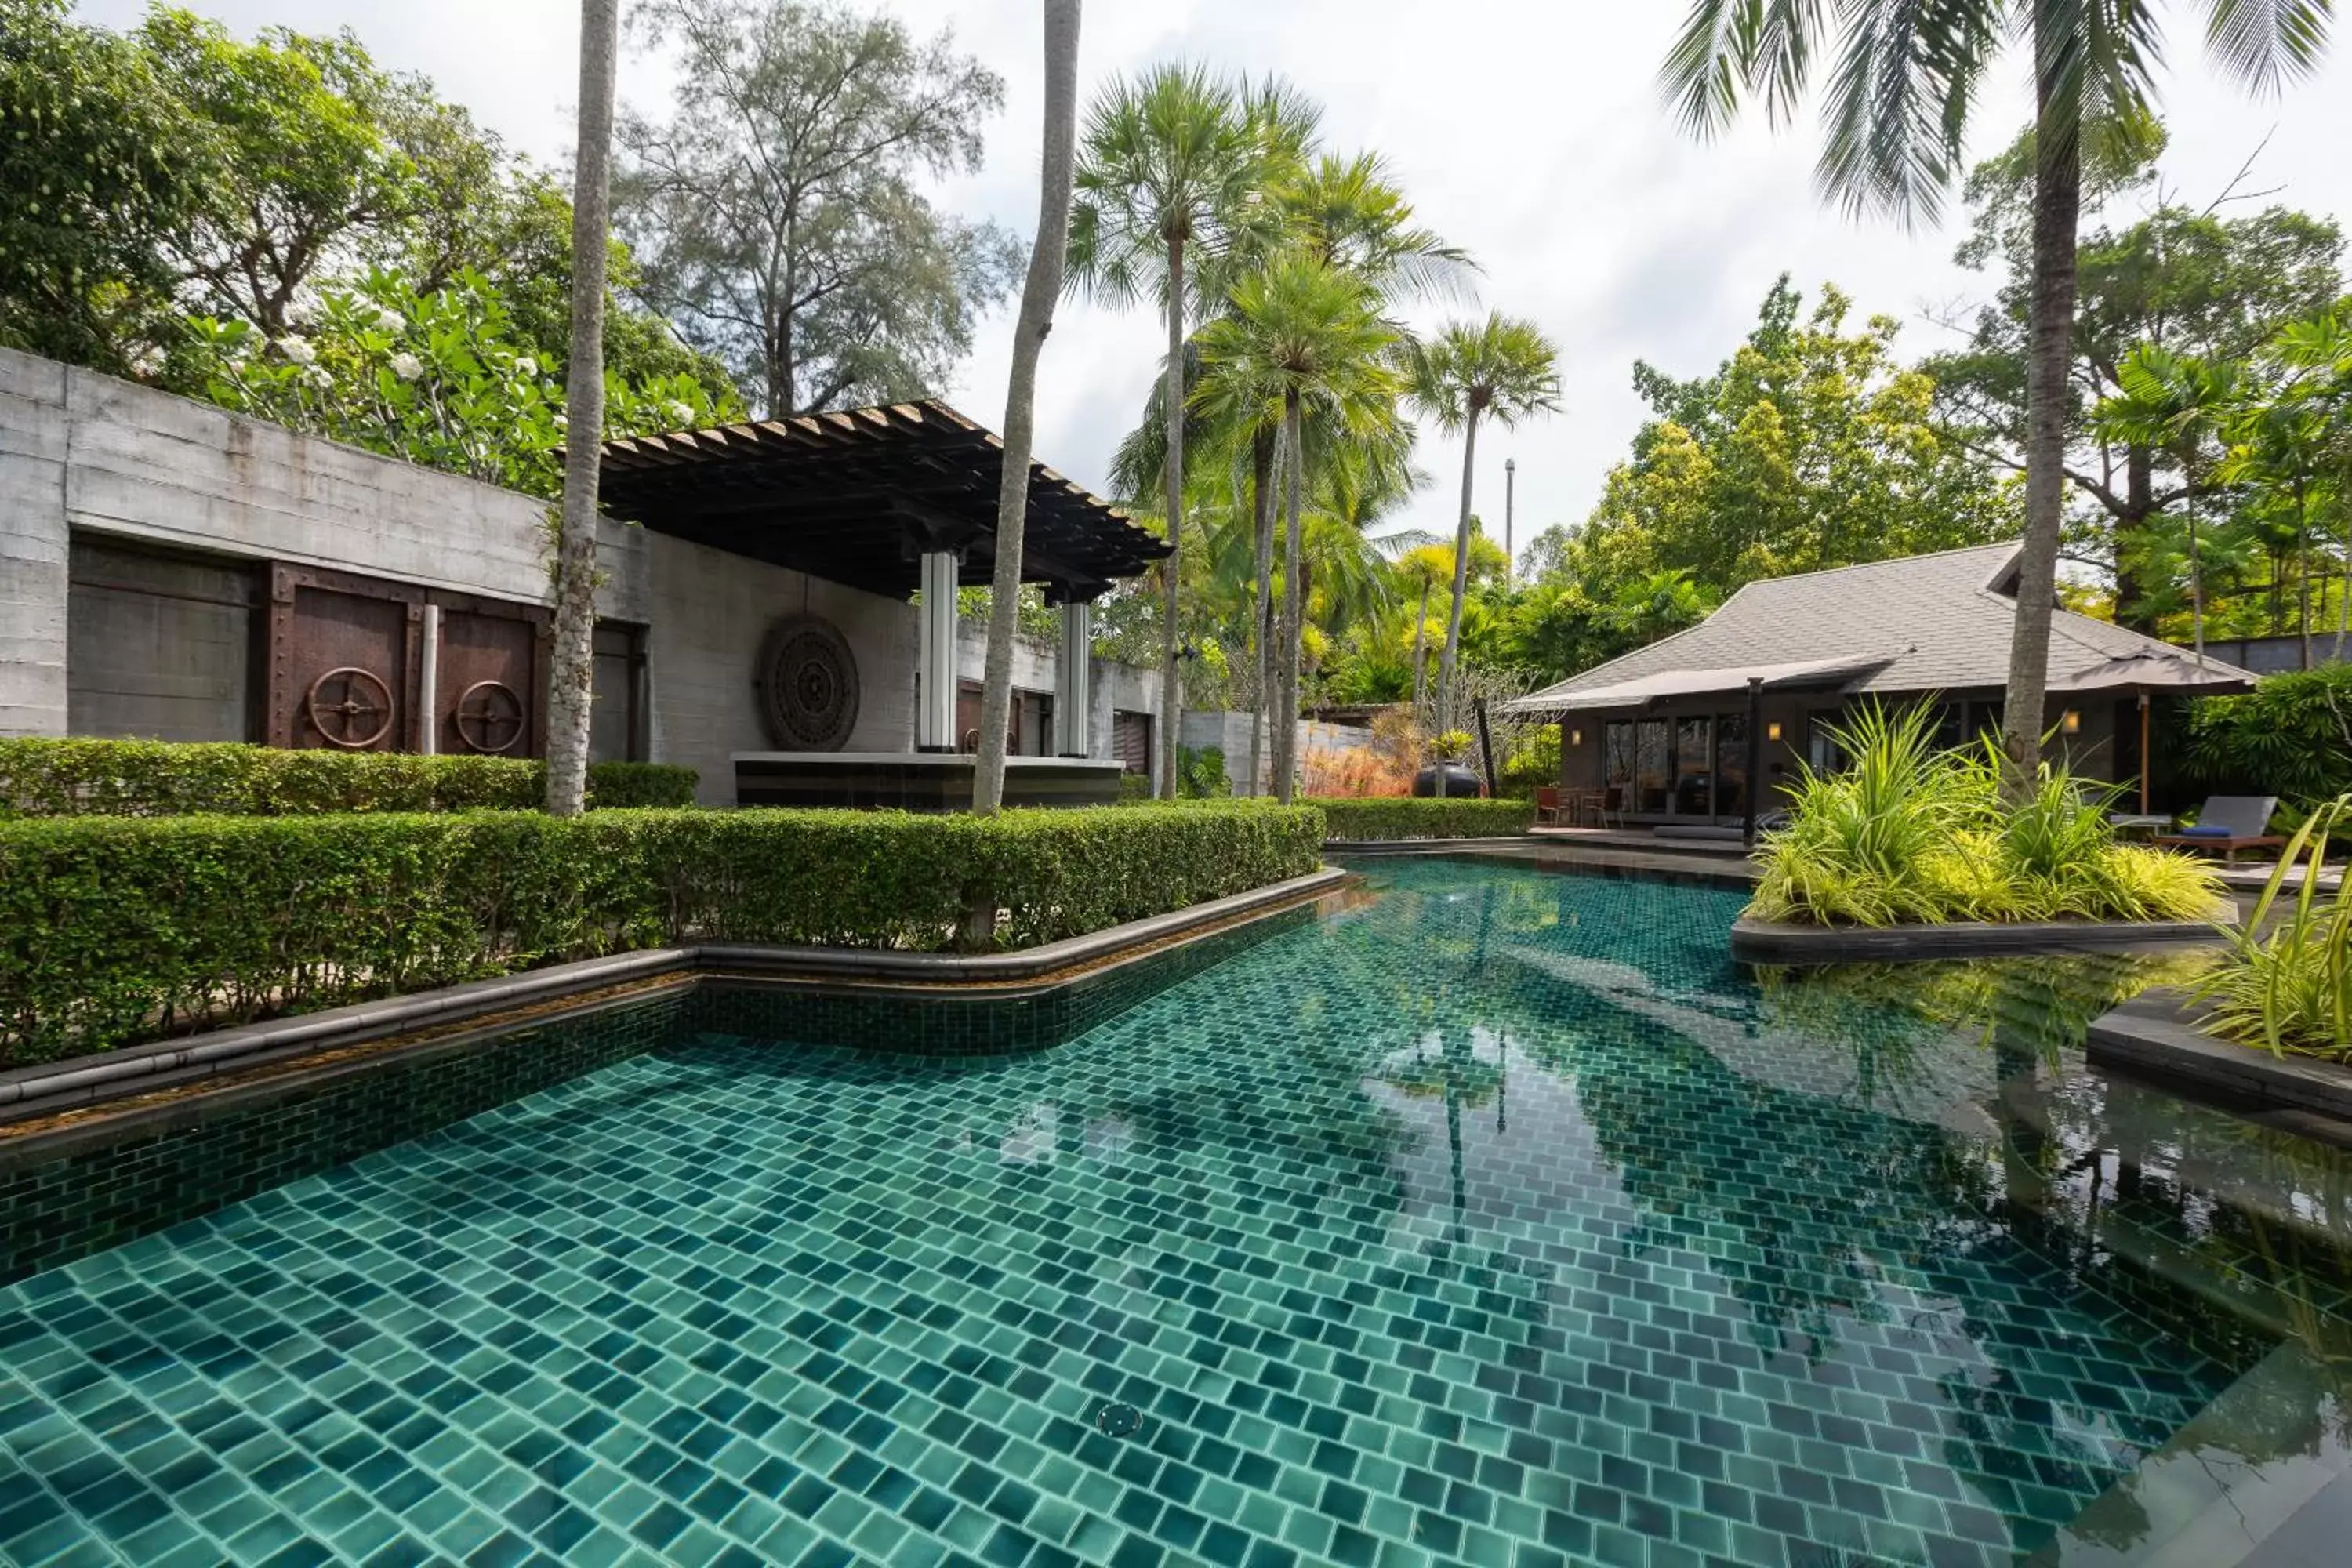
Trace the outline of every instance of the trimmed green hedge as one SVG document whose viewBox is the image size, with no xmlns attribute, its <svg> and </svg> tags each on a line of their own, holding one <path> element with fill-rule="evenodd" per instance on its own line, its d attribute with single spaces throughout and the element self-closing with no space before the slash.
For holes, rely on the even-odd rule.
<svg viewBox="0 0 2352 1568">
<path fill-rule="evenodd" d="M 0 816 L 227 815 L 267 816 L 339 812 L 426 812 L 537 808 L 544 797 L 544 763 L 499 757 L 279 749 L 247 744 L 36 738 L 0 740 Z M 691 806 L 699 775 L 690 767 L 639 763 L 602 763 L 590 767 L 590 801 L 593 806 Z"/>
<path fill-rule="evenodd" d="M 1535 808 L 1532 800 L 1452 798 L 1316 796 L 1307 802 L 1324 811 L 1330 839 L 1371 841 L 1423 838 L 1459 838 L 1510 837 L 1526 834 L 1534 823 Z"/>
<path fill-rule="evenodd" d="M 1324 818 L 1313 808 L 1237 805 L 1010 812 L 998 818 L 840 811 L 608 811 L 564 820 L 530 812 L 28 818 L 0 822 L 0 1065 L 23 1065 L 205 1027 L 437 986 L 567 960 L 692 940 L 939 950 L 953 945 L 971 910 L 996 907 L 999 946 L 1034 946 L 1306 874 L 1318 867 Z"/>
</svg>

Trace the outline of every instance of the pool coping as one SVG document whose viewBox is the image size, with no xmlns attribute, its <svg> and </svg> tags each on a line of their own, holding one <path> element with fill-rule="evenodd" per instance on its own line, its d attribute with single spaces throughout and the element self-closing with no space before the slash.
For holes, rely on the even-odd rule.
<svg viewBox="0 0 2352 1568">
<path fill-rule="evenodd" d="M 2352 1068 L 2301 1056 L 2275 1056 L 2264 1048 L 2220 1038 L 2207 1028 L 2210 1010 L 2179 987 L 2153 989 L 2095 1019 L 2086 1031 L 2085 1056 L 2093 1063 L 2123 1067 L 2255 1103 L 2317 1113 L 2339 1122 L 2352 1122 Z"/>
<path fill-rule="evenodd" d="M 1327 895 L 1355 877 L 1342 868 L 1323 866 L 1314 873 L 1014 952 L 970 955 L 705 942 L 589 959 L 311 1013 L 0 1071 L 0 1138 L 6 1124 L 398 1035 L 413 1033 L 671 976 L 907 994 L 917 989 L 932 1000 L 1048 994 L 1128 960 L 1169 950 Z"/>
<path fill-rule="evenodd" d="M 1798 965 L 1876 961 L 1929 961 L 2073 952 L 2117 952 L 2225 942 L 2228 931 L 2210 921 L 2109 921 L 1954 922 L 1874 928 L 1806 925 L 1759 920 L 1743 914 L 1732 925 L 1728 941 L 1734 957 L 1744 963 Z"/>
</svg>

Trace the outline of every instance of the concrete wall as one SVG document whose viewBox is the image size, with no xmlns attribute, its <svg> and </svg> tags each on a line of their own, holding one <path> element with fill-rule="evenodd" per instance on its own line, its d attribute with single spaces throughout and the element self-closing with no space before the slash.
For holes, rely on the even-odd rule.
<svg viewBox="0 0 2352 1568">
<path fill-rule="evenodd" d="M 1239 789 L 1244 787 L 1242 776 L 1248 769 L 1250 730 L 1254 715 L 1248 710 L 1189 710 L 1182 716 L 1181 743 L 1190 749 L 1213 745 L 1223 750 L 1228 775 Z M 1296 742 L 1300 763 L 1318 753 L 1342 752 L 1370 745 L 1371 733 L 1369 729 L 1300 718 L 1297 722 Z M 1270 765 L 1270 754 L 1261 761 L 1261 768 Z M 1262 734 L 1262 748 L 1271 742 Z"/>
<path fill-rule="evenodd" d="M 224 661 L 212 659 L 205 690 L 174 695 L 168 680 L 93 664 L 89 595 L 84 597 L 85 645 L 78 655 L 69 630 L 69 558 L 79 539 L 89 560 L 122 546 L 200 554 L 232 566 L 272 561 L 320 566 L 511 601 L 547 602 L 546 502 L 294 432 L 131 383 L 0 349 L 0 735 L 73 733 L 77 674 L 88 712 L 92 693 L 115 690 L 114 713 L 144 713 L 164 733 L 206 692 L 226 711 Z M 757 655 L 771 624 L 786 614 L 819 614 L 841 628 L 858 660 L 861 704 L 852 750 L 912 749 L 917 629 L 914 606 L 637 528 L 607 522 L 600 535 L 599 616 L 645 626 L 651 756 L 698 768 L 706 803 L 732 799 L 731 752 L 769 748 L 752 681 Z M 1108 756 L 1113 709 L 1159 713 L 1157 674 L 1097 661 L 1096 754 Z M 157 657 L 198 633 L 161 621 L 142 630 L 132 606 L 112 647 L 135 659 L 143 636 Z M 1025 640 L 1016 650 L 1015 685 L 1054 691 L 1058 649 Z M 977 681 L 985 667 L 982 635 L 968 627 L 958 649 L 962 675 Z"/>
</svg>

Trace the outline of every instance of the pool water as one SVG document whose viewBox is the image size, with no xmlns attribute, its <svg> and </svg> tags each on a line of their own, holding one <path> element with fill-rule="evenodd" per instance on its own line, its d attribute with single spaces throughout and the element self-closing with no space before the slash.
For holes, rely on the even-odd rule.
<svg viewBox="0 0 2352 1568">
<path fill-rule="evenodd" d="M 2130 1479 L 2235 1385 L 2346 1343 L 2352 1182 L 2341 1154 L 2090 1073 L 2073 1047 L 2082 1018 L 2147 977 L 2094 960 L 1753 979 L 1724 953 L 1737 892 L 1438 860 L 1369 865 L 1372 890 L 1170 989 L 1062 1048 L 1024 1057 L 948 1061 L 700 1034 L 194 1222 L 0 1290 L 0 1558 L 11 1563 L 719 1563 L 1397 1565 L 2011 1563 L 2092 1506 L 2145 1519 L 2164 1506 Z M 2305 1391 L 2259 1417 L 2298 1431 L 2332 1415 Z"/>
</svg>

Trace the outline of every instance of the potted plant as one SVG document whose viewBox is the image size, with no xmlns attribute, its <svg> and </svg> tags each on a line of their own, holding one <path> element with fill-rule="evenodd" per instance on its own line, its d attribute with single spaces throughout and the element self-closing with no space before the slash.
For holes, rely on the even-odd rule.
<svg viewBox="0 0 2352 1568">
<path fill-rule="evenodd" d="M 1412 795 L 1421 797 L 1476 797 L 1483 793 L 1478 774 L 1463 762 L 1474 742 L 1469 733 L 1455 729 L 1438 735 L 1429 744 L 1434 760 L 1423 765 L 1414 777 Z"/>
</svg>

